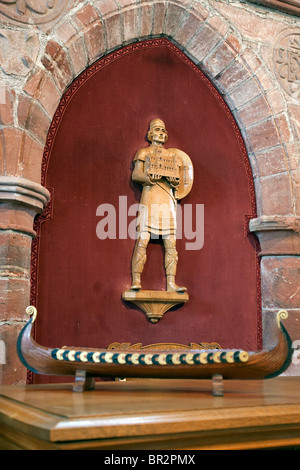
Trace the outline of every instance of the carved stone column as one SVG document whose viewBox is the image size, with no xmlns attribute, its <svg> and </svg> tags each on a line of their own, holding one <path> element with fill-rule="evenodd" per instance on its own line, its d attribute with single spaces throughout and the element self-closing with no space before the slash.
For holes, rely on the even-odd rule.
<svg viewBox="0 0 300 470">
<path fill-rule="evenodd" d="M 0 358 L 0 383 L 16 383 L 25 381 L 26 371 L 18 359 L 16 353 L 16 343 L 17 337 L 26 320 L 25 315 L 25 309 L 29 305 L 30 293 L 30 277 L 31 243 L 35 234 L 33 230 L 33 222 L 36 215 L 42 212 L 49 199 L 49 193 L 45 188 L 38 184 L 22 178 L 11 176 L 0 176 L 0 326 L 0 341 L 5 350 L 5 356 Z"/>
<path fill-rule="evenodd" d="M 262 298 L 263 332 L 264 346 L 272 342 L 272 332 L 269 326 L 270 317 L 280 309 L 286 309 L 290 315 L 285 324 L 293 342 L 300 339 L 300 217 L 274 215 L 276 216 L 264 216 L 251 220 L 249 227 L 251 232 L 255 233 L 259 240 L 261 249 L 260 253 L 261 259 L 261 276 Z"/>
</svg>

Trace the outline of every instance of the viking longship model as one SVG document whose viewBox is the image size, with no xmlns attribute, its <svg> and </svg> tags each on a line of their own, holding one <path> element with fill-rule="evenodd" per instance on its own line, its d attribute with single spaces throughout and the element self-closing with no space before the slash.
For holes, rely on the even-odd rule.
<svg viewBox="0 0 300 470">
<path fill-rule="evenodd" d="M 70 348 L 66 347 L 51 348 L 40 345 L 33 338 L 33 325 L 37 315 L 36 307 L 29 306 L 26 311 L 31 317 L 20 333 L 17 344 L 18 355 L 22 363 L 31 371 L 37 374 L 70 376 L 99 377 L 124 378 L 129 377 L 152 378 L 175 378 L 210 379 L 219 374 L 223 379 L 262 379 L 274 377 L 282 373 L 289 365 L 291 361 L 291 341 L 281 321 L 282 319 L 287 318 L 287 312 L 283 310 L 279 311 L 277 315 L 276 339 L 277 343 L 273 348 L 259 351 L 249 351 L 230 349 L 190 349 L 166 350 L 136 349 L 129 351 L 122 349 L 94 349 L 75 347 Z"/>
</svg>

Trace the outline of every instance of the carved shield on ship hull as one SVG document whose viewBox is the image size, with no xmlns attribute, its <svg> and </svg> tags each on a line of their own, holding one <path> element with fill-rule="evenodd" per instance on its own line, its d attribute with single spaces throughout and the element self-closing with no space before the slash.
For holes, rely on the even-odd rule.
<svg viewBox="0 0 300 470">
<path fill-rule="evenodd" d="M 176 148 L 168 149 L 169 152 L 175 153 L 177 157 L 181 159 L 182 163 L 183 172 L 183 176 L 180 183 L 175 195 L 176 199 L 182 199 L 187 196 L 190 192 L 192 188 L 194 176 L 194 171 L 192 162 L 189 156 L 184 152 Z"/>
</svg>

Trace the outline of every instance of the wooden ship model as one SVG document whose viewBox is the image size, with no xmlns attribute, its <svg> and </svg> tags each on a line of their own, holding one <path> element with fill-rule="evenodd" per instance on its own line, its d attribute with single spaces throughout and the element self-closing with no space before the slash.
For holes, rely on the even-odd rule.
<svg viewBox="0 0 300 470">
<path fill-rule="evenodd" d="M 180 349 L 176 350 L 138 349 L 131 350 L 117 349 L 94 349 L 75 347 L 70 348 L 66 347 L 52 348 L 40 345 L 33 338 L 33 326 L 38 312 L 35 307 L 30 306 L 25 310 L 31 316 L 18 337 L 17 349 L 20 360 L 27 369 L 36 374 L 71 376 L 75 377 L 75 382 L 81 382 L 83 388 L 88 389 L 91 383 L 90 379 L 97 377 L 116 378 L 172 378 L 195 379 L 211 379 L 215 376 L 219 376 L 225 379 L 265 379 L 274 377 L 282 373 L 290 365 L 292 353 L 291 341 L 283 325 L 281 320 L 287 317 L 287 312 L 282 310 L 277 313 L 276 338 L 276 344 L 270 349 L 265 349 L 258 351 L 247 351 L 231 349 Z"/>
</svg>

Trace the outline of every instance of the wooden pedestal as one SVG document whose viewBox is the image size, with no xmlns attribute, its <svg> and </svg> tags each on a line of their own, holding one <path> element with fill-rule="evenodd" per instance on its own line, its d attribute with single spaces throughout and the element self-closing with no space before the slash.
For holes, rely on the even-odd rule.
<svg viewBox="0 0 300 470">
<path fill-rule="evenodd" d="M 128 290 L 123 292 L 122 296 L 123 300 L 127 301 L 132 303 L 141 309 L 146 315 L 149 320 L 153 323 L 157 323 L 164 315 L 164 314 L 174 306 L 186 303 L 189 299 L 187 292 L 180 293 L 169 291 L 144 290 L 138 291 Z"/>
</svg>

